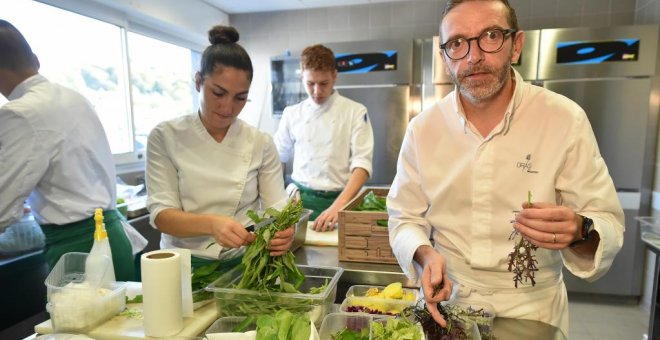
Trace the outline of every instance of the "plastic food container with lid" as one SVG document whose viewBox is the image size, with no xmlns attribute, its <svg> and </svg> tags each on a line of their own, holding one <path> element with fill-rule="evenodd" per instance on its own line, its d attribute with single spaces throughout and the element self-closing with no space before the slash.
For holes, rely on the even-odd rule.
<svg viewBox="0 0 660 340">
<path fill-rule="evenodd" d="M 68 332 L 85 333 L 122 311 L 125 307 L 125 284 L 117 282 L 111 282 L 97 287 L 85 282 L 85 263 L 88 254 L 72 252 L 63 255 L 49 274 L 45 282 L 47 289 L 47 301 L 46 309 L 50 315 L 53 328 L 55 332 Z M 106 267 L 112 265 L 111 260 L 106 260 Z"/>
<path fill-rule="evenodd" d="M 252 290 L 234 288 L 241 279 L 244 267 L 239 265 L 223 274 L 215 281 L 208 285 L 205 289 L 213 293 L 217 309 L 220 316 L 226 316 L 269 315 L 274 314 L 280 309 L 285 309 L 293 313 L 310 313 L 310 319 L 319 327 L 325 315 L 332 310 L 335 299 L 338 280 L 343 272 L 343 268 L 301 265 L 296 265 L 305 276 L 305 280 L 299 288 L 300 293 L 272 292 L 263 292 Z M 326 289 L 318 294 L 307 293 L 312 288 L 322 286 L 327 283 Z"/>
</svg>

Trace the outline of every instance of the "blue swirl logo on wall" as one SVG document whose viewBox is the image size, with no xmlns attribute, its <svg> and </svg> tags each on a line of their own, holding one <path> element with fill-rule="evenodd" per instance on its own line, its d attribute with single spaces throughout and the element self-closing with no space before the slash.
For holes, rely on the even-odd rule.
<svg viewBox="0 0 660 340">
<path fill-rule="evenodd" d="M 599 64 L 605 62 L 630 61 L 638 61 L 639 47 L 640 43 L 639 39 L 618 39 L 620 40 L 592 42 L 583 41 L 561 42 L 557 44 L 557 51 L 556 64 Z"/>
<path fill-rule="evenodd" d="M 335 55 L 338 73 L 351 74 L 365 73 L 377 71 L 391 71 L 397 69 L 397 51 L 393 50 L 388 50 L 388 51 L 369 53 L 339 53 Z"/>
</svg>

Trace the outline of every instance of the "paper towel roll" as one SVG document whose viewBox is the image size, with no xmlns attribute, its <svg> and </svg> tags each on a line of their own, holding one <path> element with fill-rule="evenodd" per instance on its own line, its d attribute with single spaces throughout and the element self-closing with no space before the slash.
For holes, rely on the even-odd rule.
<svg viewBox="0 0 660 340">
<path fill-rule="evenodd" d="M 157 337 L 165 337 L 177 334 L 183 327 L 183 313 L 181 287 L 181 258 L 178 253 L 170 250 L 158 250 L 141 255 L 141 268 L 142 272 L 144 331 L 146 336 Z"/>
</svg>

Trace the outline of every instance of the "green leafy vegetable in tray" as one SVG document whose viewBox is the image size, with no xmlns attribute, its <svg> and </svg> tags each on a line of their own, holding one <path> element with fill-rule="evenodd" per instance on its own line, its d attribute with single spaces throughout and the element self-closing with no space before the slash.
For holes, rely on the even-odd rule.
<svg viewBox="0 0 660 340">
<path fill-rule="evenodd" d="M 386 202 L 386 198 L 376 195 L 373 190 L 368 192 L 364 198 L 362 203 L 359 206 L 355 208 L 355 211 L 380 211 L 387 212 Z M 382 226 L 387 227 L 389 222 L 385 219 L 383 220 L 377 220 L 376 223 L 378 226 Z"/>
<path fill-rule="evenodd" d="M 373 192 L 375 191 L 370 191 L 364 198 L 362 203 L 354 210 L 357 211 L 387 211 L 386 203 L 386 199 L 384 197 L 378 196 Z"/>
<path fill-rule="evenodd" d="M 369 331 L 370 331 L 369 327 L 365 327 L 360 330 L 353 330 L 346 328 L 341 331 L 331 335 L 331 340 L 369 340 Z"/>
<path fill-rule="evenodd" d="M 257 318 L 257 331 L 256 340 L 280 340 L 284 339 L 289 340 L 305 340 L 309 339 L 311 332 L 311 325 L 309 316 L 306 314 L 294 314 L 286 310 L 281 309 L 272 316 L 270 315 L 262 315 Z"/>
</svg>

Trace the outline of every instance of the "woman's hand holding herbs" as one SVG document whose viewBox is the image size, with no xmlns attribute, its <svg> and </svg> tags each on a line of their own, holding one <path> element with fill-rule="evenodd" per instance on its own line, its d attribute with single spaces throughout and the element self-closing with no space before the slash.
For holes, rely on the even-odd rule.
<svg viewBox="0 0 660 340">
<path fill-rule="evenodd" d="M 452 283 L 448 278 L 446 271 L 446 263 L 444 257 L 430 246 L 426 245 L 418 248 L 414 257 L 415 261 L 418 262 L 423 269 L 421 281 L 421 285 L 424 293 L 424 297 L 428 311 L 436 322 L 443 327 L 447 327 L 447 323 L 438 308 L 438 304 L 443 301 L 448 300 L 451 294 L 452 288 Z"/>
<path fill-rule="evenodd" d="M 290 248 L 293 242 L 295 231 L 295 226 L 291 226 L 284 230 L 276 232 L 274 236 L 270 241 L 268 248 L 271 256 L 280 256 L 285 254 Z"/>
<path fill-rule="evenodd" d="M 560 206 L 548 203 L 543 203 L 535 202 L 531 206 L 527 201 L 521 205 L 523 209 L 516 217 L 514 227 L 527 240 L 538 247 L 557 250 L 567 248 L 572 242 L 581 237 L 581 229 L 579 225 L 579 219 L 576 213 L 568 207 Z"/>
<path fill-rule="evenodd" d="M 255 235 L 246 230 L 244 226 L 241 223 L 234 219 L 226 216 L 211 215 L 211 232 L 217 243 L 225 248 L 236 248 L 250 244 L 255 240 Z"/>
</svg>

